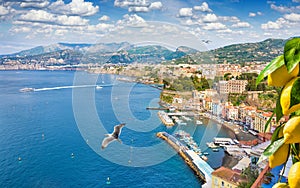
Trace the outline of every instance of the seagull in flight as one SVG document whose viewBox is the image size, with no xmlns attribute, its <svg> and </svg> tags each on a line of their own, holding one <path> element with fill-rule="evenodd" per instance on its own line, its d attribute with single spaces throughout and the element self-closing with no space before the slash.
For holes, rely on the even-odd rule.
<svg viewBox="0 0 300 188">
<path fill-rule="evenodd" d="M 203 40 L 201 41 L 207 44 L 213 41 L 210 40 Z"/>
<path fill-rule="evenodd" d="M 116 140 L 120 142 L 121 144 L 122 142 L 119 138 L 121 131 L 121 130 L 125 125 L 125 123 L 121 123 L 123 124 L 115 125 L 114 127 L 114 131 L 110 134 L 105 134 L 106 137 L 103 139 L 101 148 L 104 149 L 112 142 Z"/>
</svg>

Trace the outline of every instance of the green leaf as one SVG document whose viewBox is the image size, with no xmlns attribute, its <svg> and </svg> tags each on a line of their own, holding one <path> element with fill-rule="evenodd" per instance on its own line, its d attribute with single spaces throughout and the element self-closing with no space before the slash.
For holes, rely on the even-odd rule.
<svg viewBox="0 0 300 188">
<path fill-rule="evenodd" d="M 256 86 L 267 76 L 279 68 L 284 65 L 284 58 L 282 54 L 281 56 L 279 56 L 274 59 L 261 71 L 256 80 Z"/>
<path fill-rule="evenodd" d="M 300 88 L 300 80 L 298 77 L 293 84 L 291 91 L 290 102 L 290 107 L 295 106 L 293 105 L 298 105 L 300 102 L 300 92 L 299 94 Z"/>
<path fill-rule="evenodd" d="M 284 58 L 285 64 L 289 73 L 292 72 L 292 71 L 300 61 L 300 38 L 294 38 L 288 41 L 287 41 L 284 47 Z"/>
<path fill-rule="evenodd" d="M 273 116 L 274 118 L 275 112 L 273 112 L 271 116 L 266 123 L 264 129 L 264 131 L 265 133 L 269 125 L 272 120 Z"/>
<path fill-rule="evenodd" d="M 282 125 L 278 126 L 277 126 L 272 135 L 271 142 L 272 143 L 280 138 L 278 136 L 280 130 L 282 127 Z"/>
<path fill-rule="evenodd" d="M 292 114 L 291 112 L 290 118 L 296 116 L 300 116 L 300 110 L 293 112 Z"/>
<path fill-rule="evenodd" d="M 281 103 L 280 102 L 280 93 L 279 96 L 277 99 L 275 111 L 276 115 L 276 122 L 278 123 L 283 116 Z"/>
<path fill-rule="evenodd" d="M 282 138 L 280 139 L 276 141 L 275 141 L 268 146 L 264 151 L 262 155 L 260 157 L 257 163 L 257 164 L 265 160 L 270 156 L 276 152 L 284 143 L 284 138 Z"/>
</svg>

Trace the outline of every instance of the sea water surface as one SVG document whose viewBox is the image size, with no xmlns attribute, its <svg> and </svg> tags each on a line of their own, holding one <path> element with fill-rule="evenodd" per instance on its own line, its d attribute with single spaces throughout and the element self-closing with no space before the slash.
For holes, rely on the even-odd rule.
<svg viewBox="0 0 300 188">
<path fill-rule="evenodd" d="M 201 183 L 195 176 L 193 172 L 184 162 L 180 156 L 176 155 L 158 164 L 142 167 L 118 165 L 104 158 L 96 152 L 97 148 L 90 147 L 88 140 L 81 135 L 74 116 L 72 102 L 72 88 L 57 88 L 61 86 L 72 86 L 75 72 L 69 71 L 0 71 L 0 187 L 184 187 L 200 187 Z M 112 95 L 112 87 L 95 88 L 95 103 L 99 117 L 107 130 L 111 133 L 114 125 L 120 123 L 112 105 L 112 100 L 122 100 L 122 90 L 130 86 L 129 101 L 129 108 L 134 117 L 139 120 L 145 120 L 150 117 L 150 112 L 145 108 L 152 105 L 152 100 L 159 97 L 161 91 L 146 85 L 120 82 L 113 88 L 118 91 Z M 221 166 L 224 153 L 221 149 L 219 152 L 212 152 L 207 148 L 205 143 L 212 140 L 215 135 L 222 136 L 229 136 L 229 133 L 213 122 L 203 121 L 205 125 L 196 126 L 191 122 L 186 126 L 180 128 L 192 133 L 195 141 L 199 144 L 201 149 L 210 153 L 208 163 L 214 168 Z M 176 128 L 167 128 L 161 124 L 149 132 L 133 132 L 124 127 L 121 135 L 122 143 L 136 147 L 147 147 L 163 142 L 154 135 L 159 131 L 165 131 L 172 134 Z M 113 75 L 98 75 L 97 85 L 114 84 L 117 77 Z M 170 146 L 164 144 L 165 149 L 156 153 L 150 153 L 144 160 L 150 160 L 158 157 L 161 152 L 172 152 Z M 56 88 L 33 92 L 18 92 L 23 87 L 42 88 Z M 116 155 L 122 155 L 115 150 Z M 103 139 L 103 134 L 98 136 Z M 124 110 L 128 109 L 124 105 Z M 121 144 L 117 142 L 112 144 Z"/>
</svg>

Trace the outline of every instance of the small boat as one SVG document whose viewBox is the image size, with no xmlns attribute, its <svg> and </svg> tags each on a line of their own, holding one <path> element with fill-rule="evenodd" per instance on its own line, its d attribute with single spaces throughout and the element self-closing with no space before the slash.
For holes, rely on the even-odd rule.
<svg viewBox="0 0 300 188">
<path fill-rule="evenodd" d="M 217 148 L 213 148 L 212 151 L 217 152 L 220 150 Z"/>
<path fill-rule="evenodd" d="M 104 87 L 102 87 L 98 85 L 97 84 L 96 89 L 102 89 Z"/>
<path fill-rule="evenodd" d="M 29 88 L 25 87 L 27 88 L 23 88 L 18 91 L 22 92 L 29 92 L 34 91 L 34 88 Z"/>
<path fill-rule="evenodd" d="M 110 179 L 111 178 L 107 177 L 106 185 L 107 183 L 108 185 L 112 182 L 110 182 Z"/>
<path fill-rule="evenodd" d="M 203 122 L 199 120 L 196 120 L 196 124 L 199 125 L 203 124 Z"/>
<path fill-rule="evenodd" d="M 214 149 L 214 148 L 218 148 L 219 146 L 214 144 L 213 142 L 208 142 L 206 143 L 208 147 Z"/>
<path fill-rule="evenodd" d="M 202 158 L 200 159 L 204 159 L 202 160 L 207 161 L 209 159 L 204 155 L 199 156 Z"/>
<path fill-rule="evenodd" d="M 204 154 L 205 156 L 210 154 L 207 152 L 203 152 L 203 156 Z"/>
</svg>

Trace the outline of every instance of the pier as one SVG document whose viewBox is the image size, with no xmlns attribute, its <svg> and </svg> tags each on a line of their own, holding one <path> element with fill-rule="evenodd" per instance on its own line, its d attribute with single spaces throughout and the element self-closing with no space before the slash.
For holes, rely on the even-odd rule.
<svg viewBox="0 0 300 188">
<path fill-rule="evenodd" d="M 172 113 L 167 113 L 168 116 L 192 116 L 196 115 L 192 112 L 176 112 Z"/>
<path fill-rule="evenodd" d="M 146 110 L 169 110 L 169 108 L 161 107 L 146 107 Z"/>
<path fill-rule="evenodd" d="M 211 174 L 213 171 L 213 169 L 192 150 L 190 150 L 180 142 L 173 136 L 165 132 L 158 132 L 156 136 L 164 140 L 175 149 L 178 153 L 184 160 L 189 167 L 193 170 L 195 174 L 200 180 L 203 184 L 202 187 L 211 187 L 212 182 L 211 181 L 212 177 Z"/>
<path fill-rule="evenodd" d="M 168 115 L 166 112 L 162 111 L 158 111 L 158 115 L 164 125 L 169 126 L 173 126 L 175 125 L 173 121 Z"/>
</svg>

